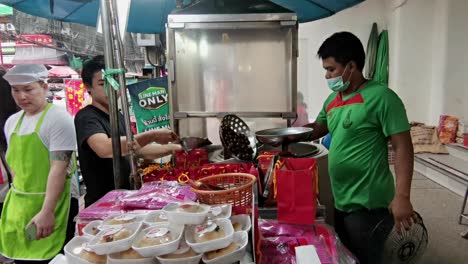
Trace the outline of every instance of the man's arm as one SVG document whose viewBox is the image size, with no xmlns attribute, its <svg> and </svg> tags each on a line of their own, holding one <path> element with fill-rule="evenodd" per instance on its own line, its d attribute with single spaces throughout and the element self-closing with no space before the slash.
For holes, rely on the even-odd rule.
<svg viewBox="0 0 468 264">
<path fill-rule="evenodd" d="M 396 194 L 390 206 L 390 209 L 394 217 L 397 230 L 401 230 L 401 228 L 408 228 L 412 223 L 411 219 L 413 215 L 413 208 L 410 199 L 411 186 L 413 171 L 414 155 L 410 132 L 406 131 L 397 134 L 391 135 L 391 140 L 395 155 Z"/>
<path fill-rule="evenodd" d="M 151 144 L 142 148 L 137 151 L 138 156 L 139 156 L 145 159 L 150 160 L 156 159 L 172 154 L 174 152 L 182 149 L 180 145 L 176 144 L 159 145 L 155 145 Z"/>
<path fill-rule="evenodd" d="M 177 140 L 177 136 L 171 130 L 165 129 L 161 129 L 159 130 L 153 130 L 142 133 L 135 135 L 136 146 L 136 152 L 139 153 L 141 149 L 148 145 L 149 143 L 156 142 L 160 144 L 166 144 Z M 92 135 L 87 139 L 87 143 L 96 154 L 101 158 L 112 158 L 113 155 L 112 150 L 112 139 L 104 133 L 97 133 Z M 124 136 L 120 138 L 121 146 L 121 150 L 123 157 L 129 153 L 126 137 Z"/>
<path fill-rule="evenodd" d="M 55 225 L 55 218 L 54 214 L 55 208 L 60 197 L 64 190 L 67 173 L 67 169 L 69 164 L 72 153 L 72 151 L 52 151 L 50 154 L 50 169 L 47 181 L 46 193 L 42 208 L 33 218 L 30 222 L 35 224 L 37 229 L 37 239 L 45 238 L 53 233 Z"/>
<path fill-rule="evenodd" d="M 316 122 L 305 125 L 304 127 L 308 127 L 313 129 L 312 135 L 310 140 L 312 141 L 315 140 L 319 139 L 327 135 L 329 132 L 327 125 L 325 124 L 320 123 L 316 121 Z"/>
</svg>

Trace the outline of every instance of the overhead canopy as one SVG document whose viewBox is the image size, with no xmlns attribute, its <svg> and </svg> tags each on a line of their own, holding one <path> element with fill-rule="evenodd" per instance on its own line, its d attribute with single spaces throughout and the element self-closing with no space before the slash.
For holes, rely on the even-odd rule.
<svg viewBox="0 0 468 264">
<path fill-rule="evenodd" d="M 11 6 L 20 11 L 36 16 L 57 20 L 82 24 L 95 27 L 98 19 L 99 0 L 0 0 L 0 4 L 5 4 Z M 129 17 L 127 31 L 131 32 L 146 33 L 164 33 L 168 14 L 172 12 L 176 7 L 176 0 L 132 0 L 129 13 Z M 342 10 L 355 5 L 365 0 L 269 0 L 272 2 L 297 13 L 299 22 L 308 22 L 330 16 Z M 254 2 L 257 0 L 241 0 L 245 2 Z M 191 1 L 184 0 L 186 3 Z"/>
</svg>

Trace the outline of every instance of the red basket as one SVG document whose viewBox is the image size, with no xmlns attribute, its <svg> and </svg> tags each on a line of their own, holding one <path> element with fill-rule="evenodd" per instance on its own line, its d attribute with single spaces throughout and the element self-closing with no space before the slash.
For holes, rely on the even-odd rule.
<svg viewBox="0 0 468 264">
<path fill-rule="evenodd" d="M 248 206 L 252 205 L 253 193 L 252 186 L 257 181 L 256 177 L 250 174 L 242 173 L 229 173 L 225 174 L 221 174 L 207 177 L 199 179 L 200 182 L 224 188 L 225 190 L 213 190 L 209 191 L 196 189 L 192 187 L 191 190 L 198 195 L 200 203 L 211 205 L 218 204 L 231 204 L 234 206 Z"/>
</svg>

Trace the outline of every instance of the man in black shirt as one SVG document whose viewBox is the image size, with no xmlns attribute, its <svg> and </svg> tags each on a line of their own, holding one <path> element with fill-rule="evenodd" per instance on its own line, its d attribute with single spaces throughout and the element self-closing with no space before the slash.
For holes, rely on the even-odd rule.
<svg viewBox="0 0 468 264">
<path fill-rule="evenodd" d="M 89 206 L 111 190 L 115 189 L 114 183 L 112 157 L 112 149 L 111 130 L 109 116 L 109 106 L 108 99 L 104 90 L 104 83 L 101 70 L 105 68 L 104 60 L 103 56 L 96 56 L 84 65 L 82 72 L 82 79 L 90 94 L 92 99 L 92 104 L 87 106 L 78 112 L 75 118 L 75 123 L 80 166 L 87 189 L 85 200 L 85 206 Z M 153 159 L 165 156 L 170 154 L 177 150 L 181 149 L 180 145 L 168 144 L 177 140 L 177 136 L 171 131 L 164 128 L 159 130 L 154 130 L 135 135 L 135 139 L 137 144 L 137 154 L 142 157 L 148 159 Z M 122 177 L 127 178 L 130 173 L 130 166 L 129 161 L 125 157 L 128 153 L 127 144 L 125 134 L 125 126 L 123 116 L 119 112 L 119 132 L 121 136 L 121 147 L 122 151 L 121 164 L 121 173 Z M 163 145 L 149 144 L 153 142 L 159 143 Z M 130 186 L 123 186 L 127 188 Z"/>
</svg>

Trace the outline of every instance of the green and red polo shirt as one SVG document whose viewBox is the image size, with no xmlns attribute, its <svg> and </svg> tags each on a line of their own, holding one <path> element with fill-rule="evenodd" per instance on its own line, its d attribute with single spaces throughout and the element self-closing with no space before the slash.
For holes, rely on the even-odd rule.
<svg viewBox="0 0 468 264">
<path fill-rule="evenodd" d="M 326 124 L 332 136 L 332 140 L 329 152 L 329 174 L 331 178 L 332 189 L 335 200 L 335 207 L 340 210 L 349 212 L 365 208 L 371 209 L 388 207 L 394 196 L 395 190 L 394 179 L 388 165 L 388 140 L 391 135 L 410 130 L 409 124 L 405 108 L 401 100 L 393 90 L 377 82 L 370 81 L 366 86 L 351 94 L 343 97 L 341 93 L 334 92 L 327 98 L 317 119 L 319 123 Z"/>
</svg>

